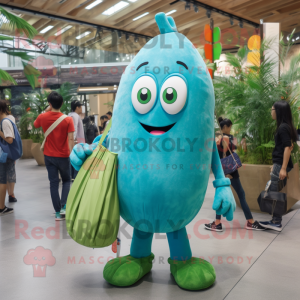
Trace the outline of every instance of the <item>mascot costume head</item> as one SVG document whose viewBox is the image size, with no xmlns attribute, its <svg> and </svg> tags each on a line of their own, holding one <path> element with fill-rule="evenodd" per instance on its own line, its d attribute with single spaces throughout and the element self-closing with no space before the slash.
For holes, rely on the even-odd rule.
<svg viewBox="0 0 300 300">
<path fill-rule="evenodd" d="M 180 287 L 191 290 L 199 290 L 209 287 L 214 283 L 216 276 L 213 266 L 203 259 L 193 257 L 185 227 L 198 213 L 203 203 L 211 169 L 215 176 L 214 186 L 216 190 L 213 207 L 218 213 L 232 220 L 235 204 L 230 188 L 230 182 L 224 175 L 214 139 L 214 92 L 211 77 L 202 58 L 191 42 L 183 35 L 177 32 L 174 20 L 163 13 L 159 13 L 155 17 L 160 33 L 142 48 L 127 68 L 121 79 L 115 103 L 112 124 L 107 145 L 110 151 L 118 153 L 117 183 L 121 217 L 134 228 L 130 255 L 110 261 L 104 268 L 104 277 L 109 283 L 119 286 L 129 286 L 136 282 L 151 270 L 154 254 L 150 251 L 154 232 L 166 232 L 170 249 L 169 263 L 171 272 Z"/>
</svg>

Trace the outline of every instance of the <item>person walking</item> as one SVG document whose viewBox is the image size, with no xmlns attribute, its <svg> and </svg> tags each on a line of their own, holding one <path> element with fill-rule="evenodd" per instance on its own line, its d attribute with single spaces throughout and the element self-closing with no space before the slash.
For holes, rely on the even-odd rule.
<svg viewBox="0 0 300 300">
<path fill-rule="evenodd" d="M 69 156 L 74 146 L 74 132 L 75 130 L 72 118 L 67 116 L 60 112 L 60 109 L 63 103 L 63 98 L 59 93 L 52 91 L 47 98 L 49 106 L 46 111 L 38 116 L 34 123 L 34 127 L 37 128 L 42 127 L 45 134 L 44 155 L 46 168 L 48 172 L 48 176 L 50 183 L 50 192 L 53 205 L 55 212 L 55 218 L 57 221 L 64 220 L 67 199 L 70 188 L 70 161 Z M 59 194 L 59 178 L 58 174 L 59 172 L 62 180 L 62 193 L 60 198 Z"/>
<path fill-rule="evenodd" d="M 108 119 L 108 121 L 106 123 L 105 128 L 110 121 L 112 117 L 112 111 L 111 113 L 110 111 L 106 113 L 106 115 Z"/>
<path fill-rule="evenodd" d="M 100 117 L 101 126 L 99 126 L 100 135 L 101 134 L 102 134 L 105 128 L 106 124 L 108 120 L 108 119 L 107 115 L 104 115 Z"/>
<path fill-rule="evenodd" d="M 293 164 L 291 158 L 291 154 L 293 147 L 293 143 L 298 141 L 298 137 L 297 132 L 293 124 L 292 114 L 289 103 L 285 101 L 278 101 L 272 106 L 271 113 L 272 119 L 276 120 L 277 126 L 276 131 L 274 135 L 275 145 L 272 155 L 273 167 L 272 165 L 271 171 L 268 191 L 280 192 L 287 183 L 287 173 L 291 171 L 293 167 Z M 276 231 L 282 231 L 282 215 L 273 214 L 272 220 L 265 222 L 259 222 L 261 226 L 265 228 L 272 229 Z"/>
<path fill-rule="evenodd" d="M 1 124 L 0 139 L 0 147 L 2 148 L 3 152 L 12 154 L 12 152 L 19 152 L 19 158 L 22 154 L 22 150 L 21 139 L 19 133 L 15 124 L 15 119 L 9 112 L 7 104 L 5 100 L 0 100 L 0 120 Z M 6 189 L 9 193 L 9 202 L 15 202 L 18 200 L 14 197 L 13 190 L 14 184 L 16 183 L 15 160 L 9 154 L 5 163 L 0 163 L 0 215 L 5 215 L 14 212 L 13 208 L 6 207 L 5 205 Z M 18 140 L 15 139 L 18 138 Z"/>
<path fill-rule="evenodd" d="M 74 137 L 75 145 L 81 143 L 85 143 L 85 141 L 83 123 L 80 117 L 80 114 L 82 114 L 82 105 L 79 100 L 75 100 L 71 102 L 71 112 L 67 115 L 71 117 L 72 117 L 75 130 L 74 135 Z M 71 172 L 71 178 L 73 182 L 76 177 L 78 172 L 78 171 L 75 170 L 71 164 L 70 168 Z"/>
<path fill-rule="evenodd" d="M 246 229 L 253 230 L 265 230 L 265 228 L 260 225 L 258 221 L 254 221 L 252 214 L 246 201 L 245 194 L 244 190 L 240 181 L 238 170 L 236 170 L 232 173 L 225 176 L 230 179 L 232 187 L 233 187 L 237 194 L 246 219 L 247 220 Z M 225 152 L 225 157 L 230 155 L 229 147 L 232 152 L 237 148 L 233 141 L 234 139 L 230 132 L 232 127 L 232 123 L 230 119 L 220 117 L 218 120 L 221 130 L 223 134 L 224 138 L 220 138 L 217 142 L 217 146 L 220 159 L 222 159 Z M 209 224 L 205 224 L 205 228 L 208 230 L 217 231 L 223 231 L 221 220 L 221 215 L 216 215 L 216 220 Z"/>
<path fill-rule="evenodd" d="M 86 143 L 91 144 L 93 144 L 92 143 L 96 136 L 100 135 L 99 134 L 97 126 L 94 124 L 94 120 L 95 120 L 94 116 L 88 116 L 84 118 L 83 121 L 85 136 Z"/>
</svg>

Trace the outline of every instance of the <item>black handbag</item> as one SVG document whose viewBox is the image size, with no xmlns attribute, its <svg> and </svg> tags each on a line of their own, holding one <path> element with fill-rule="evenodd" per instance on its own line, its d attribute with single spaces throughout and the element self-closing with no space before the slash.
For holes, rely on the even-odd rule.
<svg viewBox="0 0 300 300">
<path fill-rule="evenodd" d="M 261 211 L 264 212 L 268 213 L 272 215 L 274 214 L 283 216 L 282 215 L 286 214 L 287 210 L 287 197 L 285 193 L 276 192 L 270 191 L 262 191 L 257 200 Z"/>
</svg>

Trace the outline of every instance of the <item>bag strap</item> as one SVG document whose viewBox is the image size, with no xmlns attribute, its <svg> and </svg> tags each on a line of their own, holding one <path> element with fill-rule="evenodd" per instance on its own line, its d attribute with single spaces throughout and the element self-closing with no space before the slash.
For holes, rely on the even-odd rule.
<svg viewBox="0 0 300 300">
<path fill-rule="evenodd" d="M 110 130 L 112 122 L 112 117 L 111 119 L 105 128 L 105 129 L 100 140 L 98 145 L 101 145 L 107 135 L 109 130 Z"/>
<path fill-rule="evenodd" d="M 221 135 L 222 135 L 222 143 L 224 142 L 226 146 L 227 149 L 227 144 L 225 140 L 224 141 L 224 136 L 222 130 L 218 121 L 217 119 L 217 123 L 219 127 Z M 234 157 L 230 148 L 230 144 L 228 147 L 228 148 L 232 157 L 234 160 L 236 164 L 237 166 L 238 164 L 235 159 L 235 157 Z M 226 154 L 226 152 L 224 152 L 224 145 L 223 148 L 223 159 Z"/>
<path fill-rule="evenodd" d="M 41 149 L 44 149 L 44 145 L 46 141 L 48 135 L 68 116 L 65 115 L 60 116 L 52 125 L 51 123 L 51 125 L 47 130 L 44 135 L 45 135 L 45 137 L 41 147 Z"/>
</svg>

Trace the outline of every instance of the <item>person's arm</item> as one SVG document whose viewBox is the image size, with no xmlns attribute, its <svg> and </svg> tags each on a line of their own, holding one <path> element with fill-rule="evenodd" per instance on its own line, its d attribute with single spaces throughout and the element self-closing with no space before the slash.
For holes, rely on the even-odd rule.
<svg viewBox="0 0 300 300">
<path fill-rule="evenodd" d="M 35 128 L 40 128 L 41 126 L 40 115 L 39 115 L 36 120 L 35 120 L 33 124 Z"/>
<path fill-rule="evenodd" d="M 279 175 L 280 180 L 284 180 L 287 176 L 287 174 L 286 169 L 291 155 L 292 149 L 291 151 L 292 147 L 285 147 L 284 152 L 283 158 L 283 162 Z"/>
<path fill-rule="evenodd" d="M 283 144 L 284 150 L 283 158 L 283 162 L 279 175 L 280 180 L 282 180 L 286 178 L 287 176 L 286 167 L 287 169 L 288 162 L 289 162 L 292 150 L 292 143 L 290 134 L 289 129 L 285 126 L 281 126 L 278 133 Z"/>
<path fill-rule="evenodd" d="M 8 120 L 3 120 L 2 125 L 2 130 L 4 131 L 0 131 L 0 137 L 6 141 L 7 143 L 12 144 L 14 139 L 14 129 L 10 121 Z"/>
<path fill-rule="evenodd" d="M 70 152 L 71 153 L 74 147 L 74 132 L 69 132 L 68 135 L 68 141 Z"/>
<path fill-rule="evenodd" d="M 98 136 L 99 134 L 99 133 L 98 129 L 96 125 L 94 125 L 95 132 L 95 136 Z"/>
<path fill-rule="evenodd" d="M 77 119 L 75 115 L 74 117 L 72 116 L 71 115 L 72 118 L 75 130 L 74 135 L 74 140 L 75 142 L 77 138 L 78 124 L 78 117 Z"/>
<path fill-rule="evenodd" d="M 5 138 L 4 134 L 1 130 L 0 132 L 0 137 L 6 141 L 7 143 L 12 144 L 13 143 L 13 139 L 14 138 L 10 137 Z"/>
</svg>

